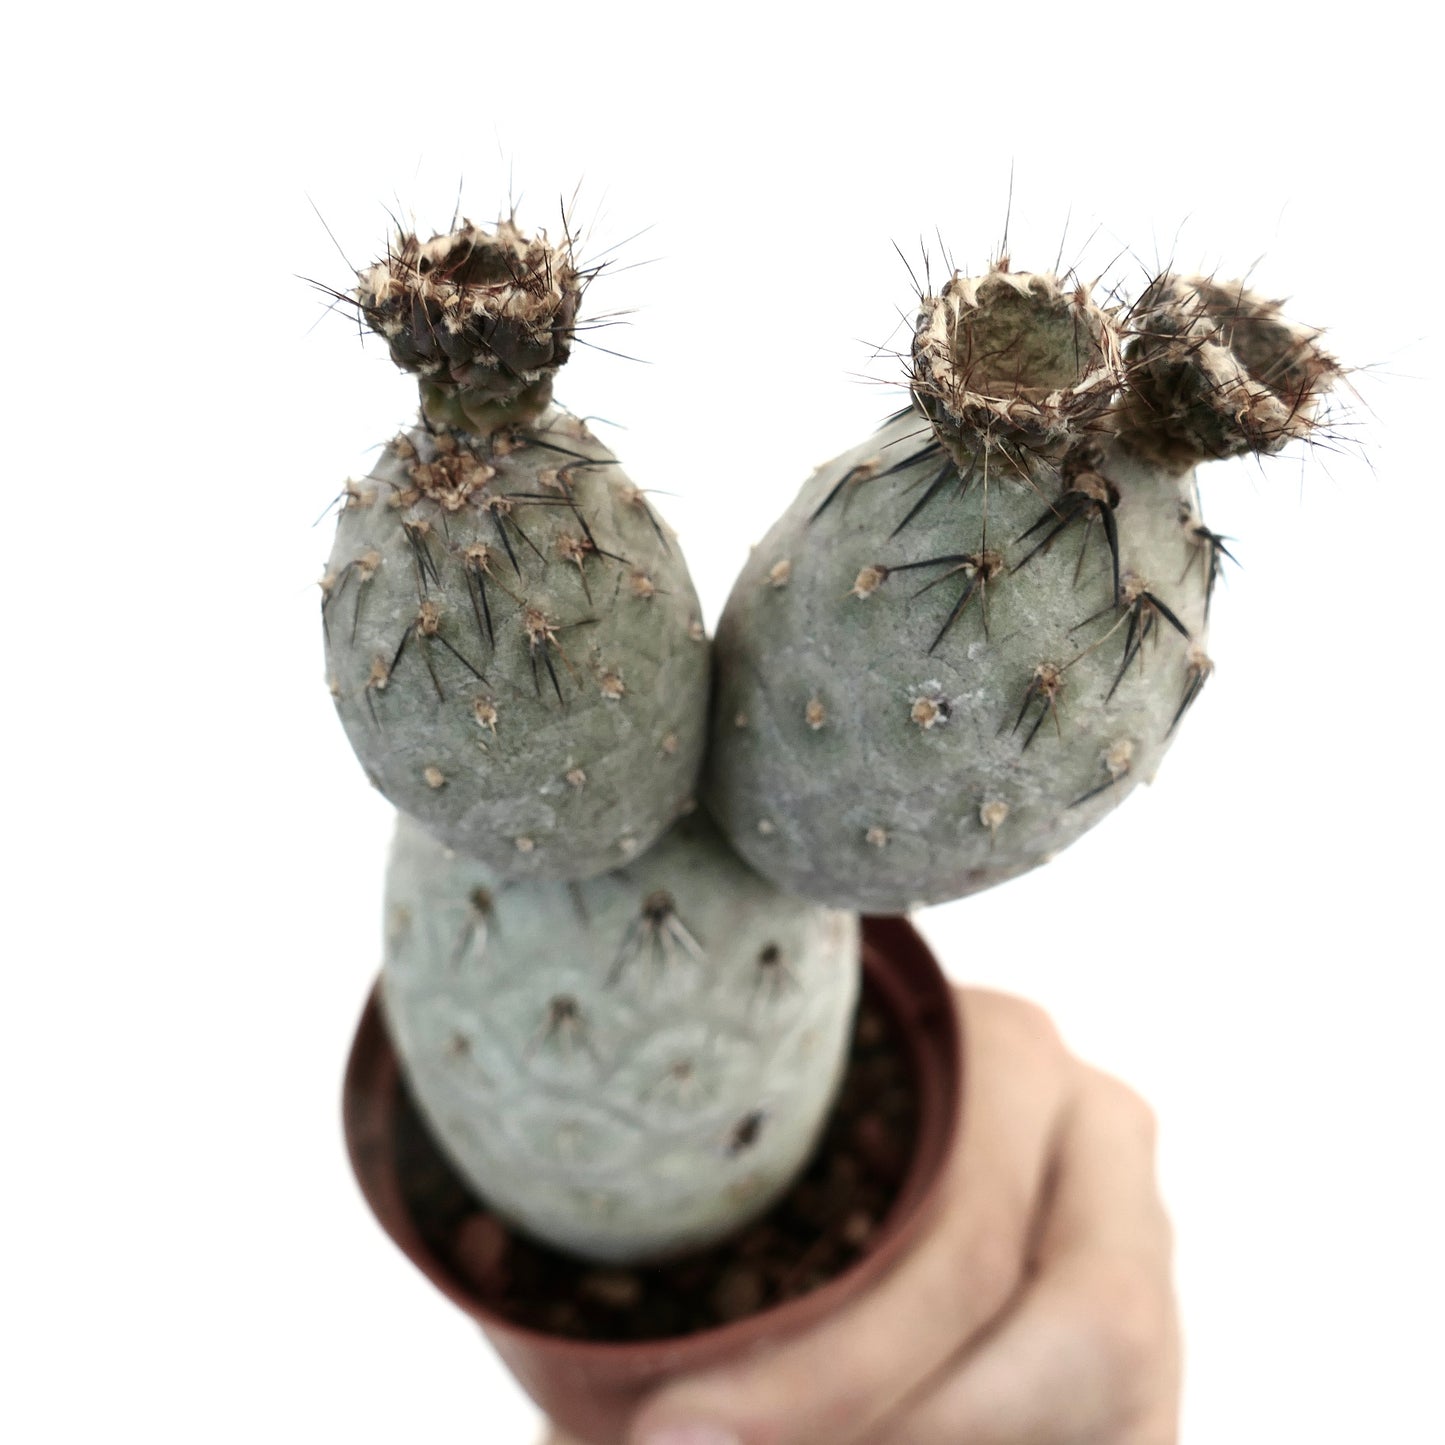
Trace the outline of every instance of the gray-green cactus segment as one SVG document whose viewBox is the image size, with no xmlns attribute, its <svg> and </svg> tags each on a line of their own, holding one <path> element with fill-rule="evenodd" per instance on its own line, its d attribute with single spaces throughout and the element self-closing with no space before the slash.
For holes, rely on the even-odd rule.
<svg viewBox="0 0 1445 1445">
<path fill-rule="evenodd" d="M 1078 444 L 1059 470 L 982 446 L 961 466 L 916 411 L 895 416 L 869 441 L 822 467 L 754 552 L 732 592 L 715 640 L 717 684 L 705 796 L 736 849 L 779 886 L 832 905 L 890 913 L 971 893 L 1033 868 L 1086 831 L 1155 771 L 1180 719 L 1211 670 L 1202 646 L 1207 603 L 1224 544 L 1198 520 L 1189 476 L 1126 454 L 1105 435 Z M 1117 533 L 1118 606 L 1111 526 Z"/>
<path fill-rule="evenodd" d="M 643 1263 L 721 1239 L 764 1210 L 800 1173 L 814 1148 L 841 1075 L 859 983 L 858 918 L 783 895 L 744 866 L 701 812 L 679 822 L 653 849 L 627 868 L 577 885 L 505 881 L 484 866 L 446 849 L 404 817 L 399 822 L 388 873 L 383 1004 L 406 1078 L 440 1146 L 483 1199 L 526 1233 L 579 1256 L 610 1263 Z"/>
<path fill-rule="evenodd" d="M 603 446 L 578 419 L 552 407 L 536 423 L 479 438 L 427 423 L 392 441 L 366 481 L 348 485 L 322 590 L 328 680 L 347 735 L 372 781 L 395 804 L 448 844 L 511 877 L 584 878 L 619 866 L 647 847 L 692 800 L 705 740 L 708 650 L 695 593 L 675 539 Z"/>
</svg>

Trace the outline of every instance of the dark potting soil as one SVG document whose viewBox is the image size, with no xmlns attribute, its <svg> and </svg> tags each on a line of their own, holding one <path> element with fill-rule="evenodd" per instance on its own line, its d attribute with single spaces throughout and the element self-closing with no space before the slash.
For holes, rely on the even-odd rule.
<svg viewBox="0 0 1445 1445">
<path fill-rule="evenodd" d="M 397 1120 L 396 1159 L 404 1196 L 425 1242 L 494 1309 L 519 1325 L 548 1333 L 598 1341 L 627 1342 L 680 1336 L 730 1323 L 813 1290 L 847 1269 L 863 1252 L 897 1195 L 913 1151 L 918 1109 L 917 1088 L 907 1055 L 892 1018 L 864 988 L 843 1086 L 818 1151 L 800 1180 L 766 1215 L 721 1245 L 658 1265 L 632 1268 L 602 1267 L 576 1260 L 512 1231 L 472 1194 L 434 1145 L 403 1086 Z"/>
</svg>

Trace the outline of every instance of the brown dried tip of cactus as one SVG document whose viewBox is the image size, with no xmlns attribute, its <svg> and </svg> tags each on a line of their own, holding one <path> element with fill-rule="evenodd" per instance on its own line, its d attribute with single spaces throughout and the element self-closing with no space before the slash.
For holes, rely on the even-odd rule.
<svg viewBox="0 0 1445 1445">
<path fill-rule="evenodd" d="M 1319 425 L 1321 400 L 1344 373 L 1338 362 L 1317 344 L 1322 332 L 1285 319 L 1279 302 L 1258 297 L 1240 283 L 1165 274 L 1153 281 L 1131 309 L 1126 323 L 1127 384 L 1117 420 L 1121 440 L 1140 453 L 1183 470 L 1202 460 L 1278 452 L 1292 440 L 1309 438 Z"/>
<path fill-rule="evenodd" d="M 411 232 L 397 235 L 385 258 L 358 274 L 355 301 L 369 325 L 388 342 L 394 362 L 422 378 L 424 390 L 503 408 L 521 399 L 534 406 L 550 399 L 552 374 L 568 359 L 583 291 L 595 272 L 581 271 L 575 266 L 570 236 L 556 246 L 542 233 L 528 237 L 509 218 L 489 232 L 465 220 L 459 228 L 424 241 Z"/>
<path fill-rule="evenodd" d="M 1011 272 L 1005 258 L 980 277 L 952 276 L 938 296 L 922 299 L 913 343 L 911 385 L 914 396 L 943 439 L 969 451 L 1003 442 L 1030 449 L 1048 447 L 1083 428 L 1106 412 L 1123 376 L 1119 329 L 1113 316 L 1093 303 L 1086 285 L 1066 291 L 1052 274 Z"/>
</svg>

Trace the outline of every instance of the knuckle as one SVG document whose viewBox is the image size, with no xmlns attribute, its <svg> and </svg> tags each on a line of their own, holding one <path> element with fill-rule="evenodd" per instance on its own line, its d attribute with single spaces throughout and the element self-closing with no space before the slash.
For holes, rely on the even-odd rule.
<svg viewBox="0 0 1445 1445">
<path fill-rule="evenodd" d="M 1109 1110 L 1127 1126 L 1141 1143 L 1152 1153 L 1158 1138 L 1158 1118 L 1154 1107 L 1130 1085 L 1115 1076 L 1090 1066 L 1085 1066 L 1086 1085 L 1099 1105 Z"/>
<path fill-rule="evenodd" d="M 962 1005 L 966 1021 L 976 1026 L 985 1026 L 1038 1048 L 1061 1053 L 1065 1052 L 1063 1042 L 1053 1019 L 1043 1007 L 1032 1001 L 1013 994 L 982 988 L 969 988 L 963 991 Z"/>
</svg>

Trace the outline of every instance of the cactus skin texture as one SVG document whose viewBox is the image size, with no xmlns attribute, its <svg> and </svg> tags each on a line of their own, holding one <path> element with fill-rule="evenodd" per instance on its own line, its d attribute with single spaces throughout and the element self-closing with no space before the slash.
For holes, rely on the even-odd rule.
<svg viewBox="0 0 1445 1445">
<path fill-rule="evenodd" d="M 500 881 L 492 871 L 445 848 L 404 817 L 400 819 L 388 872 L 383 1003 L 410 1087 L 435 1136 L 458 1170 L 499 1213 L 533 1236 L 586 1259 L 639 1264 L 722 1239 L 761 1212 L 792 1182 L 814 1147 L 841 1074 L 859 981 L 859 920 L 779 893 L 743 865 L 701 811 L 678 823 L 655 848 L 623 870 L 576 885 Z"/>
<path fill-rule="evenodd" d="M 370 779 L 391 801 L 447 843 L 511 877 L 584 878 L 621 865 L 646 847 L 691 803 L 705 740 L 708 652 L 698 602 L 675 540 L 586 425 L 550 403 L 552 372 L 564 360 L 582 284 L 566 251 L 527 238 L 505 221 L 494 236 L 471 226 L 425 243 L 402 236 L 388 260 L 363 273 L 356 297 L 362 315 L 386 337 L 395 359 L 419 373 L 423 405 L 420 425 L 393 440 L 366 481 L 348 484 L 321 593 L 328 679 L 344 729 Z"/>
<path fill-rule="evenodd" d="M 1176 415 L 1180 395 L 1231 416 L 1246 392 L 1213 397 L 1208 379 L 1180 377 L 1202 359 L 1234 383 L 1245 368 L 1232 347 L 1246 331 L 1214 314 L 1189 285 L 1153 287 L 1131 339 L 1081 292 L 1068 297 L 1051 277 L 1008 273 L 1005 262 L 980 281 L 958 278 L 921 306 L 912 379 L 914 403 L 864 444 L 822 467 L 754 552 L 731 594 L 715 641 L 717 682 L 705 797 L 742 856 L 781 887 L 833 905 L 887 913 L 967 895 L 1038 866 L 1101 819 L 1153 772 L 1212 669 L 1204 648 L 1211 589 L 1228 551 L 1200 519 L 1192 465 L 1220 449 L 1183 440 L 1193 423 Z M 1131 346 L 1146 384 L 1126 409 L 1127 435 L 1115 435 L 1119 388 L 1129 398 Z M 1160 312 L 1176 306 L 1167 320 L 1195 335 L 1159 363 Z M 1310 394 L 1286 407 L 1294 435 L 1304 435 L 1324 369 L 1316 368 Z M 1308 333 L 1279 327 L 1271 333 L 1294 359 Z M 1253 357 L 1250 377 L 1284 374 L 1283 358 Z M 1233 287 L 1233 315 L 1268 305 Z"/>
</svg>

